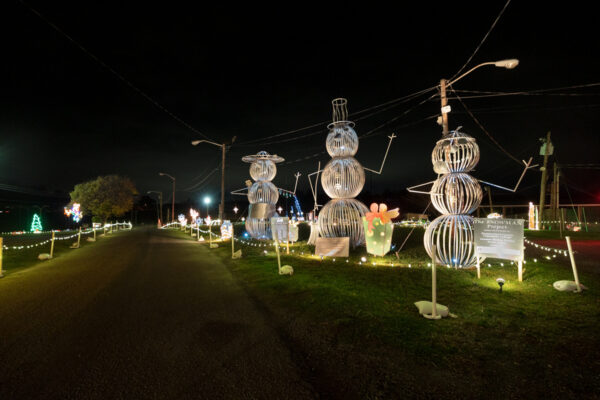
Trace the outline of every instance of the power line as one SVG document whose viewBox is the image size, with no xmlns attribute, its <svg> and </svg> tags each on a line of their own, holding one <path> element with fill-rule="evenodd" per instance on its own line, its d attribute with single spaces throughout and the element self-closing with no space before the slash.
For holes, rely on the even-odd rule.
<svg viewBox="0 0 600 400">
<path fill-rule="evenodd" d="M 431 99 L 437 96 L 437 93 L 434 93 L 433 95 L 421 101 L 421 102 L 405 111 L 401 114 L 386 122 L 372 129 L 366 133 L 362 135 L 359 135 L 360 138 L 365 138 L 373 135 L 373 133 L 392 122 L 402 117 L 417 108 L 425 103 Z"/>
<path fill-rule="evenodd" d="M 451 89 L 455 94 L 465 110 L 471 117 L 474 121 L 487 136 L 492 140 L 494 144 L 508 156 L 520 165 L 522 165 L 522 161 L 510 154 L 503 146 L 501 146 L 498 142 L 485 128 L 480 122 L 466 106 L 458 94 Z"/>
<path fill-rule="evenodd" d="M 213 140 L 202 133 L 183 120 L 142 90 L 136 86 L 113 68 L 104 62 L 94 54 L 59 27 L 48 19 L 38 11 L 26 3 L 22 0 L 18 0 L 33 13 L 45 22 L 57 32 L 63 36 L 76 46 L 83 52 L 95 61 L 144 98 L 162 111 L 193 132 L 209 140 Z"/>
<path fill-rule="evenodd" d="M 459 69 L 449 81 L 451 81 L 463 71 L 477 53 L 487 38 L 494 28 L 508 6 L 512 0 L 507 0 L 507 1 L 502 9 L 485 35 L 479 44 L 471 55 L 467 60 L 463 66 Z"/>
<path fill-rule="evenodd" d="M 524 90 L 517 92 L 486 91 L 472 90 L 462 89 L 458 89 L 454 90 L 455 92 L 468 93 L 475 93 L 492 94 L 515 93 L 539 93 L 543 92 L 556 91 L 570 89 L 584 88 L 591 87 L 600 86 L 600 82 L 595 82 L 593 83 L 581 84 L 561 87 L 553 88 L 538 89 Z"/>
<path fill-rule="evenodd" d="M 410 94 L 372 106 L 349 114 L 351 116 L 356 116 L 365 112 L 384 107 L 386 107 L 367 115 L 354 118 L 353 121 L 357 121 L 365 119 L 377 114 L 388 110 L 430 91 L 435 90 L 438 86 L 434 86 Z M 329 120 L 299 128 L 268 136 L 261 138 L 238 143 L 238 145 L 259 144 L 264 141 L 272 138 L 289 135 L 295 133 L 331 123 L 331 121 Z M 317 133 L 311 133 L 301 137 L 311 136 Z M 270 142 L 265 144 L 280 143 L 282 142 Z M 318 131 L 322 133 L 322 130 Z"/>
</svg>

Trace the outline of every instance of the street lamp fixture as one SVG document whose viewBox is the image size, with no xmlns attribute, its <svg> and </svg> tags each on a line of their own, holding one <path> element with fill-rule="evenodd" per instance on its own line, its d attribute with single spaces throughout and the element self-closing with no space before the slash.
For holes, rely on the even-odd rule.
<svg viewBox="0 0 600 400">
<path fill-rule="evenodd" d="M 166 176 L 172 180 L 173 184 L 172 203 L 172 216 L 171 222 L 173 222 L 175 221 L 174 217 L 174 213 L 175 195 L 175 184 L 176 180 L 175 177 L 172 176 L 166 173 L 160 172 L 159 175 L 162 176 Z"/>
<path fill-rule="evenodd" d="M 220 144 L 212 141 L 206 140 L 194 140 L 190 143 L 194 146 L 196 146 L 201 143 L 207 143 L 221 148 L 222 153 L 221 174 L 221 202 L 219 206 L 219 219 L 223 221 L 224 205 L 225 181 L 225 157 L 227 145 L 231 145 L 236 141 L 236 136 L 234 136 L 230 143 L 224 143 Z"/>
<path fill-rule="evenodd" d="M 203 200 L 204 204 L 205 203 L 207 211 L 207 216 L 208 218 L 209 206 L 211 202 L 211 198 L 207 196 L 205 196 Z"/>
<path fill-rule="evenodd" d="M 159 211 L 160 209 L 159 213 L 158 218 L 160 218 L 161 223 L 164 223 L 163 216 L 163 200 L 162 193 L 161 191 L 157 191 L 151 190 L 152 191 L 148 191 L 147 194 L 156 193 L 159 195 Z"/>
<path fill-rule="evenodd" d="M 440 81 L 440 88 L 441 110 L 442 115 L 441 118 L 441 124 L 443 128 L 443 135 L 448 134 L 449 130 L 448 115 L 450 108 L 447 101 L 446 92 L 447 87 L 450 86 L 480 67 L 488 65 L 493 65 L 497 67 L 509 69 L 514 69 L 519 63 L 519 59 L 507 59 L 491 62 L 485 62 L 477 65 L 456 78 L 450 80 L 442 79 Z"/>
</svg>

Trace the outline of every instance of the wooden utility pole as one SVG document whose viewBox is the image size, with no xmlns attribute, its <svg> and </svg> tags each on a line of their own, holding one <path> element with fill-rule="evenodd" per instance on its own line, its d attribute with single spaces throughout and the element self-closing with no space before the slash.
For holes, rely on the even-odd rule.
<svg viewBox="0 0 600 400">
<path fill-rule="evenodd" d="M 221 190 L 221 197 L 219 207 L 218 216 L 219 220 L 223 221 L 224 207 L 224 203 L 225 181 L 225 169 L 226 149 L 226 145 L 224 142 L 221 147 L 222 149 L 222 157 Z"/>
<path fill-rule="evenodd" d="M 493 209 L 491 193 L 491 189 L 488 185 L 487 187 L 487 191 L 489 203 L 490 209 L 490 214 L 493 213 Z"/>
<path fill-rule="evenodd" d="M 540 216 L 540 220 L 544 222 L 544 211 L 546 191 L 547 171 L 547 165 L 548 157 L 550 154 L 550 149 L 551 143 L 550 139 L 551 133 L 550 130 L 547 134 L 545 142 L 544 161 L 542 169 L 541 187 L 540 194 L 539 210 Z M 544 228 L 543 222 L 541 227 Z"/>
<path fill-rule="evenodd" d="M 440 79 L 440 88 L 441 108 L 442 118 L 443 136 L 449 133 L 448 111 L 447 108 L 448 104 L 446 94 L 447 79 Z"/>
</svg>

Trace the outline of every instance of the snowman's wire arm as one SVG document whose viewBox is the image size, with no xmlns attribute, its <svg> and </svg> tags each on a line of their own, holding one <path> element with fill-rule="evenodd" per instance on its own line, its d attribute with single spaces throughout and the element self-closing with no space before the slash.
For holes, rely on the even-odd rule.
<svg viewBox="0 0 600 400">
<path fill-rule="evenodd" d="M 435 180 L 420 184 L 407 188 L 407 191 L 411 193 L 427 194 L 431 194 L 431 191 L 427 191 L 417 190 L 416 189 L 424 186 L 432 184 L 436 182 L 436 180 Z M 439 174 L 438 177 L 439 179 Z"/>
<path fill-rule="evenodd" d="M 317 171 L 314 172 L 307 175 L 311 188 L 312 196 L 313 194 L 314 204 L 313 211 L 316 211 L 320 206 L 317 201 L 317 197 L 318 183 L 319 175 L 322 171 L 323 170 L 319 167 L 321 166 L 321 162 L 319 160 Z M 314 186 L 310 177 L 314 175 L 316 175 L 315 183 Z"/>
<path fill-rule="evenodd" d="M 393 132 L 392 135 L 387 137 L 390 139 L 384 156 L 379 171 L 364 167 L 365 170 L 372 172 L 376 174 L 381 174 L 387 158 L 393 139 L 397 137 Z"/>
<path fill-rule="evenodd" d="M 295 196 L 297 187 L 298 180 L 301 175 L 298 171 L 294 176 L 295 176 L 296 180 L 295 182 L 294 191 L 290 191 L 285 189 L 278 188 L 280 191 L 288 193 Z"/>
<path fill-rule="evenodd" d="M 524 163 L 525 167 L 517 183 L 513 189 L 508 188 L 494 184 L 481 180 L 479 180 L 479 182 L 501 189 L 512 192 L 516 192 L 527 170 L 538 166 L 538 164 L 531 166 L 531 164 L 533 157 L 530 157 L 529 161 L 527 162 L 526 163 L 523 159 L 522 162 Z"/>
<path fill-rule="evenodd" d="M 243 191 L 247 191 L 248 189 L 248 187 L 246 187 L 244 188 L 238 189 L 231 192 L 230 193 L 230 194 L 235 195 L 241 195 L 245 196 L 248 194 L 246 193 L 242 193 Z"/>
</svg>

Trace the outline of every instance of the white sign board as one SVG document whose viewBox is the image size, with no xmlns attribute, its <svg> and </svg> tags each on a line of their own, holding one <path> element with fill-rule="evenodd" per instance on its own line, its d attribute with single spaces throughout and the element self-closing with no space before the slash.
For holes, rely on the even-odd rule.
<svg viewBox="0 0 600 400">
<path fill-rule="evenodd" d="M 289 217 L 271 217 L 270 221 L 271 225 L 272 236 L 273 240 L 287 241 L 289 225 Z"/>
<path fill-rule="evenodd" d="M 474 218 L 474 229 L 475 249 L 477 257 L 487 257 L 514 260 L 522 259 L 523 255 L 524 225 L 524 220 L 520 219 L 502 219 Z"/>
<path fill-rule="evenodd" d="M 349 257 L 349 237 L 331 238 L 320 237 L 316 239 L 315 251 L 315 255 L 319 256 L 336 257 Z"/>
</svg>

